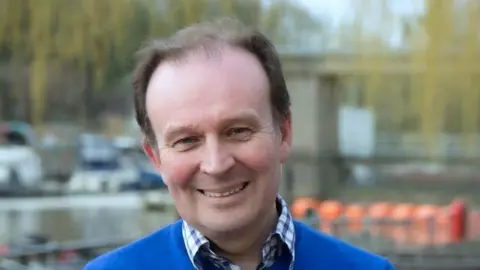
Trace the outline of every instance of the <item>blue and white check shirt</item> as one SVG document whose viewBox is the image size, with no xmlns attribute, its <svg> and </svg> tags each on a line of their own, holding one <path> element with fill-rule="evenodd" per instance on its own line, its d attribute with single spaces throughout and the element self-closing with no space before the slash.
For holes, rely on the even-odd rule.
<svg viewBox="0 0 480 270">
<path fill-rule="evenodd" d="M 278 221 L 275 229 L 266 240 L 262 250 L 262 261 L 256 270 L 261 270 L 270 266 L 280 257 L 286 246 L 291 256 L 290 269 L 293 269 L 295 258 L 295 233 L 293 221 L 289 211 L 288 206 L 284 199 L 279 194 L 276 200 L 277 210 L 279 213 Z M 209 240 L 198 231 L 189 225 L 184 220 L 182 228 L 182 232 L 186 248 L 191 261 L 197 270 L 202 270 L 202 259 L 208 260 L 217 267 L 227 270 L 240 270 L 239 266 L 235 265 L 229 260 L 214 253 L 211 248 Z"/>
</svg>

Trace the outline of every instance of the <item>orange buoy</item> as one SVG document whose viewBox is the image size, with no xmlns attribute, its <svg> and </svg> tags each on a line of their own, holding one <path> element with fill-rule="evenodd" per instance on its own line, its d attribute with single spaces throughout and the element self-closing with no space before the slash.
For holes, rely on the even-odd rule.
<svg viewBox="0 0 480 270">
<path fill-rule="evenodd" d="M 437 215 L 436 220 L 436 227 L 437 231 L 435 237 L 434 244 L 438 246 L 439 245 L 444 245 L 449 243 L 450 241 L 450 234 L 449 230 L 450 224 L 450 216 L 449 209 L 446 207 L 442 207 Z"/>
<path fill-rule="evenodd" d="M 424 226 L 428 225 L 429 220 L 433 220 L 434 223 L 436 217 L 440 211 L 440 207 L 435 205 L 430 205 L 426 204 L 428 205 L 420 205 L 415 208 L 413 213 L 413 217 L 416 224 L 416 225 L 420 226 Z"/>
<path fill-rule="evenodd" d="M 370 218 L 373 223 L 370 228 L 370 233 L 375 235 L 382 234 L 388 234 L 389 228 L 388 224 L 382 223 L 381 222 L 389 219 L 393 208 L 393 204 L 386 202 L 376 202 L 372 203 L 368 209 L 368 218 Z"/>
<path fill-rule="evenodd" d="M 436 236 L 439 232 L 436 219 L 440 211 L 440 207 L 435 205 L 418 205 L 414 211 L 413 215 L 414 223 L 413 221 L 414 231 L 414 244 L 422 246 L 433 245 L 435 241 Z"/>
<path fill-rule="evenodd" d="M 308 209 L 316 209 L 318 204 L 318 202 L 312 198 L 306 197 L 300 197 L 295 200 L 291 207 L 291 212 L 293 217 L 297 219 L 299 219 L 304 218 L 306 213 Z"/>
<path fill-rule="evenodd" d="M 385 202 L 378 202 L 371 204 L 368 210 L 368 214 L 370 218 L 375 219 L 381 219 L 389 217 L 390 214 L 393 208 L 391 203 Z"/>
<path fill-rule="evenodd" d="M 399 245 L 404 245 L 411 242 L 414 238 L 413 224 L 409 223 L 413 221 L 413 215 L 416 209 L 416 205 L 409 203 L 400 203 L 393 208 L 390 216 L 391 218 L 391 224 L 387 225 L 390 227 L 389 234 L 395 242 Z"/>
<path fill-rule="evenodd" d="M 343 205 L 341 202 L 335 201 L 325 201 L 321 203 L 320 204 L 318 208 L 320 216 L 322 219 L 333 220 L 340 216 L 342 214 L 343 210 Z"/>
<path fill-rule="evenodd" d="M 317 212 L 320 218 L 320 230 L 321 230 L 327 233 L 331 233 L 332 232 L 332 228 L 331 226 L 332 222 L 336 219 L 342 214 L 343 210 L 343 205 L 341 202 L 335 201 L 331 200 L 333 201 L 325 201 L 319 204 L 317 208 Z"/>
<path fill-rule="evenodd" d="M 416 209 L 416 205 L 415 204 L 407 203 L 400 203 L 393 208 L 391 214 L 391 218 L 398 221 L 399 220 L 412 220 L 414 214 Z"/>
<path fill-rule="evenodd" d="M 345 208 L 344 215 L 348 220 L 349 229 L 355 232 L 359 231 L 362 227 L 362 222 L 365 217 L 367 213 L 366 209 L 361 205 L 359 204 L 350 204 L 352 205 L 347 205 Z"/>
</svg>

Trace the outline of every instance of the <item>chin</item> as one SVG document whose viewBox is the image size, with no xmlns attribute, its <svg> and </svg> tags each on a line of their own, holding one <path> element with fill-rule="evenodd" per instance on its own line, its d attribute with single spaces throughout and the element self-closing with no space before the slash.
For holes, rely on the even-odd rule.
<svg viewBox="0 0 480 270">
<path fill-rule="evenodd" d="M 237 211 L 214 213 L 209 213 L 199 218 L 202 222 L 202 227 L 208 228 L 209 231 L 213 232 L 224 233 L 228 233 L 237 231 L 249 226 L 251 224 L 257 219 L 257 214 L 250 209 L 245 209 L 245 211 Z"/>
</svg>

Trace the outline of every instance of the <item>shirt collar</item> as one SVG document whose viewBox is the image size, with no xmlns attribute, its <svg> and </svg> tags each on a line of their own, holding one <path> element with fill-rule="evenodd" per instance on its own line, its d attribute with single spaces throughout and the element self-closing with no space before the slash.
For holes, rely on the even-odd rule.
<svg viewBox="0 0 480 270">
<path fill-rule="evenodd" d="M 274 262 L 275 256 L 272 255 L 281 252 L 282 243 L 287 247 L 291 256 L 290 269 L 292 269 L 295 258 L 295 231 L 292 217 L 289 211 L 286 201 L 278 194 L 276 200 L 277 210 L 279 214 L 277 224 L 274 230 L 267 239 L 262 250 L 262 264 L 270 265 Z M 186 249 L 189 257 L 194 266 L 198 269 L 201 269 L 201 257 L 203 257 L 218 265 L 225 266 L 226 262 L 211 250 L 209 240 L 197 230 L 189 225 L 187 222 L 183 221 L 182 228 L 182 232 Z"/>
</svg>

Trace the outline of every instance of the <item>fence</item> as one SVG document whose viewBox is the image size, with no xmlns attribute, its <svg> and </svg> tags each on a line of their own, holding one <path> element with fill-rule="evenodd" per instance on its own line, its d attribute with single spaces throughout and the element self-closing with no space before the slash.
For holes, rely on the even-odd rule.
<svg viewBox="0 0 480 270">
<path fill-rule="evenodd" d="M 81 269 L 88 259 L 92 258 L 106 251 L 125 244 L 132 241 L 133 239 L 114 238 L 116 239 L 98 239 L 87 241 L 72 241 L 60 243 L 54 243 L 38 244 L 20 248 L 12 248 L 7 246 L 1 247 L 0 245 L 0 258 L 9 259 L 22 265 L 29 265 L 33 263 L 37 263 L 46 267 L 46 269 L 61 269 L 62 266 L 68 267 L 69 270 L 76 269 Z"/>
</svg>

